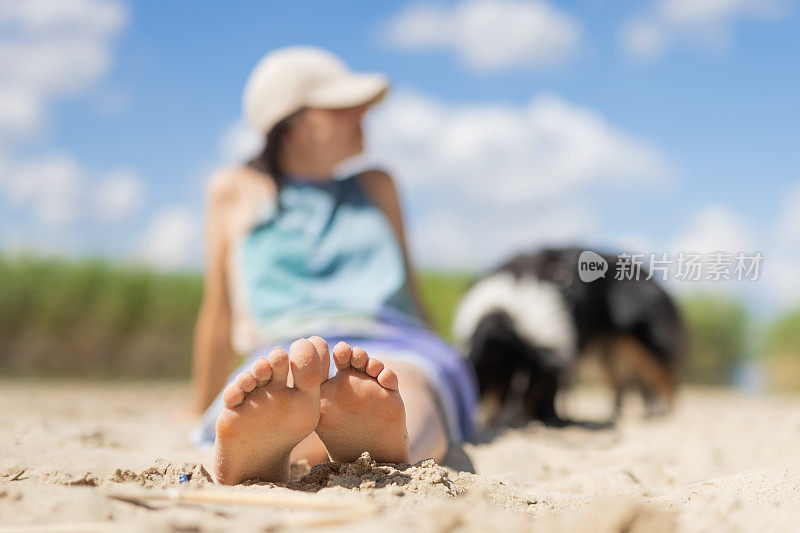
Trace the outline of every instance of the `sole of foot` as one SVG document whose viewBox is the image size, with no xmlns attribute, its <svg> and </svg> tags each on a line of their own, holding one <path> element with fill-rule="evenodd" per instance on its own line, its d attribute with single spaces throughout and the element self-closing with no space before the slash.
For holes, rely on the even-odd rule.
<svg viewBox="0 0 800 533">
<path fill-rule="evenodd" d="M 261 357 L 254 362 L 250 370 L 240 374 L 223 391 L 224 406 L 216 422 L 216 438 L 214 450 L 216 482 L 231 485 L 254 479 L 262 481 L 287 482 L 289 475 L 289 457 L 292 449 L 316 428 L 320 414 L 320 383 L 327 375 L 329 361 L 324 360 L 313 343 L 307 339 L 300 339 L 291 344 L 288 355 L 281 347 L 276 348 L 266 357 Z M 291 387 L 287 383 L 287 378 L 291 378 Z"/>
<path fill-rule="evenodd" d="M 406 463 L 410 461 L 409 444 L 404 405 L 398 390 L 398 380 L 396 374 L 377 359 L 371 358 L 363 349 L 340 342 L 334 347 L 332 356 L 338 372 L 321 384 L 320 416 L 316 431 L 334 462 L 353 462 L 366 450 L 378 462 Z"/>
</svg>

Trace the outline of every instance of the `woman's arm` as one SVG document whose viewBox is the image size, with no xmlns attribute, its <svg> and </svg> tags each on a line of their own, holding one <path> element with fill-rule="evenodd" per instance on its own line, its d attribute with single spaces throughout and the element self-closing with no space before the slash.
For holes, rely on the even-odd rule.
<svg viewBox="0 0 800 533">
<path fill-rule="evenodd" d="M 215 176 L 211 181 L 208 192 L 206 242 L 207 255 L 204 282 L 203 298 L 195 329 L 192 371 L 192 402 L 193 412 L 198 416 L 204 412 L 224 386 L 227 378 L 234 365 L 235 353 L 231 344 L 231 310 L 228 295 L 226 259 L 229 239 L 227 231 L 230 207 L 233 203 L 232 192 L 227 184 L 224 176 Z"/>
<path fill-rule="evenodd" d="M 433 328 L 432 321 L 422 298 L 416 270 L 413 265 L 407 243 L 401 205 L 397 190 L 391 177 L 387 172 L 380 170 L 371 170 L 361 174 L 359 178 L 372 199 L 385 215 L 392 226 L 401 248 L 410 291 L 412 298 L 421 318 L 429 327 Z"/>
</svg>

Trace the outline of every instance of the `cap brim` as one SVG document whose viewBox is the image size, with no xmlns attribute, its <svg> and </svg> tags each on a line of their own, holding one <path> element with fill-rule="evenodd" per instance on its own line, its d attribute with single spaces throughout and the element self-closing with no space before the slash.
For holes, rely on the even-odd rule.
<svg viewBox="0 0 800 533">
<path fill-rule="evenodd" d="M 389 84 L 385 76 L 381 74 L 350 74 L 344 77 L 331 81 L 317 88 L 307 96 L 306 105 L 310 107 L 333 108 L 345 108 L 363 105 L 374 105 L 383 99 L 388 92 Z"/>
</svg>

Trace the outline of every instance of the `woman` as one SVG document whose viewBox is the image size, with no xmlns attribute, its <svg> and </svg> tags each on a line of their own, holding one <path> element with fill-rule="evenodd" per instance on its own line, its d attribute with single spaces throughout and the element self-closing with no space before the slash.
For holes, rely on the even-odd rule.
<svg viewBox="0 0 800 533">
<path fill-rule="evenodd" d="M 430 457 L 442 460 L 450 444 L 459 442 L 471 432 L 475 398 L 474 378 L 461 358 L 427 327 L 414 270 L 410 263 L 399 202 L 391 176 L 375 169 L 336 180 L 333 170 L 340 162 L 362 151 L 361 116 L 384 96 L 389 88 L 383 75 L 352 73 L 337 57 L 322 49 L 294 46 L 269 53 L 253 70 L 244 92 L 244 113 L 249 123 L 267 136 L 264 150 L 244 167 L 224 170 L 212 177 L 208 193 L 207 265 L 203 300 L 196 329 L 193 375 L 194 408 L 201 417 L 191 436 L 197 445 L 214 443 L 216 481 L 228 485 L 251 479 L 287 481 L 290 461 L 351 461 L 367 450 L 377 462 L 404 462 Z M 251 354 L 248 360 L 226 380 L 237 353 Z"/>
</svg>

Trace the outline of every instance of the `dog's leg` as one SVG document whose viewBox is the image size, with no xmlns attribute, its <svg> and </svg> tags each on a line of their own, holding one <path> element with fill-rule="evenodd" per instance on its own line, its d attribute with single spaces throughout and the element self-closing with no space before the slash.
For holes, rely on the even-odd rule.
<svg viewBox="0 0 800 533">
<path fill-rule="evenodd" d="M 499 423 L 506 394 L 498 390 L 494 389 L 483 392 L 478 408 L 478 422 L 481 427 L 487 427 L 495 425 Z"/>
<path fill-rule="evenodd" d="M 553 369 L 533 369 L 530 374 L 528 386 L 524 396 L 524 406 L 526 414 L 532 418 L 540 420 L 551 426 L 564 426 L 567 422 L 558 415 L 556 408 L 556 400 L 560 383 L 560 371 Z"/>
<path fill-rule="evenodd" d="M 617 357 L 621 365 L 629 369 L 632 378 L 641 392 L 645 408 L 645 416 L 649 418 L 667 413 L 671 410 L 675 387 L 675 380 L 671 372 L 660 362 L 654 354 L 637 339 L 631 336 L 622 336 L 617 339 Z"/>
<path fill-rule="evenodd" d="M 621 415 L 625 388 L 625 378 L 623 369 L 617 356 L 617 352 L 616 339 L 609 337 L 597 340 L 597 348 L 601 367 L 603 370 L 614 397 L 613 408 L 610 418 L 610 423 L 615 423 Z"/>
<path fill-rule="evenodd" d="M 622 411 L 624 391 L 624 387 L 618 386 L 620 387 L 615 386 L 614 391 L 614 398 L 613 409 L 611 417 L 611 421 L 615 423 L 619 420 Z"/>
<path fill-rule="evenodd" d="M 645 383 L 640 383 L 639 386 L 640 392 L 644 405 L 646 418 L 653 418 L 658 415 L 658 400 L 655 393 Z"/>
</svg>

